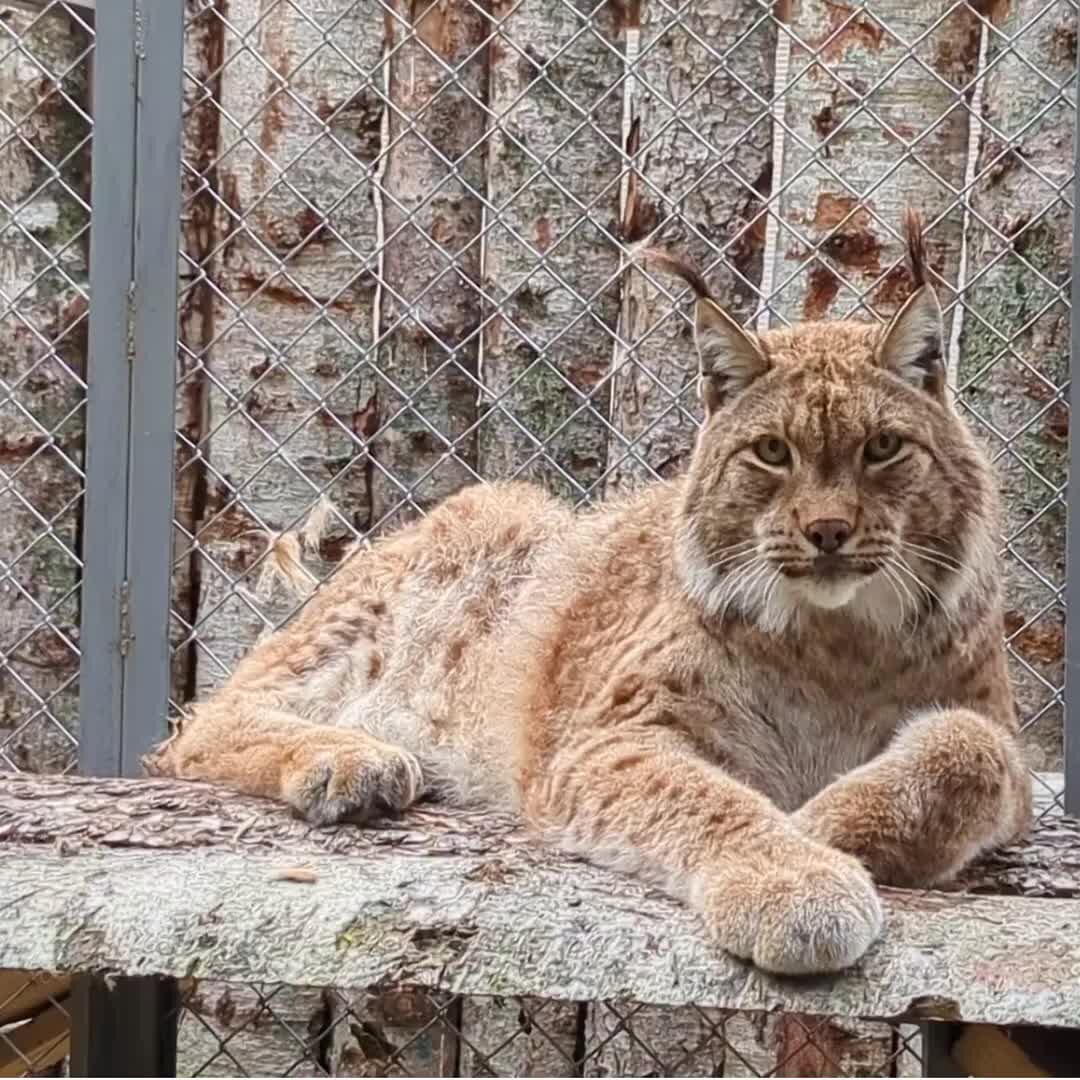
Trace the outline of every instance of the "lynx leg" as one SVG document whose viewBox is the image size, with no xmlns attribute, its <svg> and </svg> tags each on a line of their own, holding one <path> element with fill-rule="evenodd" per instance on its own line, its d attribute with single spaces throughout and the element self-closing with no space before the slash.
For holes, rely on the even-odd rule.
<svg viewBox="0 0 1080 1080">
<path fill-rule="evenodd" d="M 925 713 L 906 726 L 880 756 L 834 782 L 803 806 L 792 818 L 807 836 L 859 858 L 880 883 L 921 888 L 947 881 L 980 854 L 1017 837 L 1028 825 L 1031 803 L 1030 778 L 1013 737 L 1001 726 L 965 708 Z"/>
<path fill-rule="evenodd" d="M 290 714 L 243 701 L 240 695 L 225 695 L 197 709 L 172 738 L 143 759 L 148 774 L 219 783 L 244 793 L 283 800 L 314 824 L 327 825 L 347 819 L 361 823 L 380 813 L 401 811 L 419 798 L 424 781 L 418 759 L 405 749 L 384 742 L 362 732 L 309 723 Z"/>
<path fill-rule="evenodd" d="M 774 973 L 797 974 L 839 971 L 855 963 L 882 932 L 883 910 L 871 879 L 855 859 L 803 836 L 770 801 L 698 757 L 685 739 L 651 728 L 628 727 L 566 744 L 543 772 L 527 780 L 523 793 L 527 818 L 556 842 L 600 865 L 642 873 L 691 903 L 721 947 Z"/>
</svg>

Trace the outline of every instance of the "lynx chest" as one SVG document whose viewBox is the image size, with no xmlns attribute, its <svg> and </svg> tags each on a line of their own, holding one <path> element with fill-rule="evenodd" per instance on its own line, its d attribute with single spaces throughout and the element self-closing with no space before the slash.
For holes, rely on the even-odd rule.
<svg viewBox="0 0 1080 1080">
<path fill-rule="evenodd" d="M 816 656 L 813 664 L 793 662 L 779 647 L 774 654 L 734 664 L 725 687 L 718 688 L 724 714 L 713 727 L 708 741 L 715 759 L 740 779 L 767 794 L 784 809 L 792 811 L 838 776 L 870 760 L 885 747 L 899 726 L 921 711 L 944 703 L 949 691 L 939 678 L 919 665 L 892 663 L 861 664 L 853 656 Z"/>
</svg>

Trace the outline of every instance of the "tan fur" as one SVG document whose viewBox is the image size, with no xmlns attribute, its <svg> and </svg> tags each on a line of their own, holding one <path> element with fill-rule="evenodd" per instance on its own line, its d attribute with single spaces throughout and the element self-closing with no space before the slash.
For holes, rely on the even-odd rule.
<svg viewBox="0 0 1080 1080">
<path fill-rule="evenodd" d="M 698 909 L 721 946 L 770 970 L 792 973 L 837 970 L 857 961 L 882 930 L 882 910 L 872 881 L 921 886 L 946 880 L 977 854 L 1020 833 L 1030 815 L 1030 784 L 1015 740 L 1017 725 L 1003 655 L 996 496 L 989 467 L 943 393 L 937 298 L 922 284 L 888 330 L 853 322 L 809 324 L 755 336 L 742 330 L 705 295 L 698 300 L 697 326 L 708 412 L 687 475 L 578 516 L 535 487 L 505 483 L 466 489 L 422 519 L 349 558 L 292 623 L 251 651 L 228 681 L 146 762 L 151 772 L 209 780 L 286 801 L 317 824 L 401 809 L 425 794 L 517 808 L 542 835 L 596 862 L 645 875 Z M 894 460 L 872 463 L 866 447 L 892 447 L 892 432 L 904 440 Z M 923 279 L 917 221 L 908 227 L 917 282 Z M 840 549 L 818 554 L 830 536 Z"/>
</svg>

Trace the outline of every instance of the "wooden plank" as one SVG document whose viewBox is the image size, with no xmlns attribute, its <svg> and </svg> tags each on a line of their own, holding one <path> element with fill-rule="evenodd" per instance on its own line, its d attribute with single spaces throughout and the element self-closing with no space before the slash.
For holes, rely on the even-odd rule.
<svg viewBox="0 0 1080 1080">
<path fill-rule="evenodd" d="M 857 967 L 840 978 L 774 979 L 720 954 L 687 910 L 634 883 L 541 849 L 508 818 L 420 810 L 381 828 L 313 830 L 278 807 L 192 784 L 9 777 L 0 782 L 0 903 L 11 923 L 0 950 L 2 966 L 65 971 L 95 967 L 136 975 L 155 974 L 313 986 L 415 986 L 453 993 L 521 995 L 568 1000 L 632 1000 L 649 1004 L 894 1019 L 946 1018 L 978 1022 L 1068 1025 L 1080 1010 L 1080 944 L 1073 930 L 1080 915 L 1080 822 L 1058 817 L 1044 825 L 1027 845 L 985 862 L 975 876 L 978 889 L 995 888 L 1000 863 L 1005 889 L 1055 897 L 885 890 L 888 932 Z M 302 858 L 317 879 L 309 884 L 279 880 L 276 872 Z"/>
<path fill-rule="evenodd" d="M 462 1042 L 459 1075 L 467 1077 L 507 1076 L 571 1077 L 581 1075 L 576 1066 L 585 1008 L 572 1002 L 501 996 L 463 998 L 461 1002 Z"/>
<path fill-rule="evenodd" d="M 488 198 L 493 216 L 484 240 L 484 282 L 489 318 L 484 327 L 482 373 L 487 411 L 480 429 L 480 459 L 485 478 L 516 476 L 535 480 L 575 499 L 599 480 L 605 466 L 607 401 L 604 384 L 617 316 L 617 250 L 609 237 L 618 220 L 621 129 L 620 61 L 616 5 L 584 0 L 553 4 L 546 0 L 496 0 L 491 11 L 504 20 L 490 47 L 490 127 L 486 141 Z"/>
<path fill-rule="evenodd" d="M 178 334 L 173 567 L 171 585 L 170 643 L 172 648 L 172 700 L 179 706 L 193 696 L 199 653 L 189 633 L 196 620 L 201 597 L 200 576 L 204 560 L 194 539 L 206 510 L 208 470 L 200 446 L 207 431 L 210 386 L 204 362 L 215 335 L 215 299 L 222 246 L 222 218 L 228 213 L 222 194 L 219 163 L 221 124 L 221 67 L 224 57 L 226 28 L 215 7 L 188 2 L 185 22 L 182 151 Z"/>
<path fill-rule="evenodd" d="M 0 1029 L 0 1077 L 38 1075 L 67 1056 L 70 1044 L 70 1029 L 67 1015 L 57 1009 L 49 1009 L 26 1022 L 7 1030 Z"/>
<path fill-rule="evenodd" d="M 770 189 L 772 127 L 768 118 L 777 30 L 756 0 L 708 0 L 676 9 L 656 0 L 628 4 L 623 34 L 629 63 L 626 85 L 628 119 L 637 127 L 634 178 L 627 188 L 622 217 L 627 241 L 657 243 L 686 255 L 707 273 L 715 296 L 740 319 L 753 315 L 762 276 L 765 228 L 764 203 Z M 671 476 L 685 464 L 695 436 L 699 408 L 696 395 L 697 358 L 688 321 L 639 271 L 623 277 L 619 334 L 628 348 L 616 351 L 612 393 L 614 427 L 635 446 L 629 457 L 625 441 L 612 437 L 609 448 L 610 485 L 621 488 L 655 474 Z M 669 292 L 680 286 L 661 278 Z"/>
<path fill-rule="evenodd" d="M 586 1059 L 584 1075 L 589 1077 L 610 1076 L 725 1076 L 727 1071 L 729 1045 L 723 1028 L 726 1016 L 718 1010 L 672 1009 L 621 1001 L 590 1004 L 585 1046 L 592 1051 Z"/>
<path fill-rule="evenodd" d="M 899 234 L 902 209 L 909 203 L 922 209 L 929 222 L 955 206 L 955 192 L 963 187 L 968 147 L 968 120 L 961 93 L 977 70 L 979 23 L 971 8 L 945 0 L 913 5 L 902 0 L 879 0 L 871 7 L 824 0 L 803 0 L 792 6 L 790 24 L 800 43 L 792 45 L 789 81 L 783 107 L 787 133 L 775 184 L 781 218 L 773 276 L 773 326 L 804 318 L 831 317 L 858 308 L 858 294 L 867 292 L 865 307 L 885 318 L 894 311 L 910 289 L 900 241 L 882 225 Z M 962 214 L 954 212 L 931 231 L 928 241 L 929 263 L 948 285 L 957 280 Z M 822 259 L 805 264 L 813 245 L 820 244 Z M 928 34 L 913 50 L 909 44 Z"/>
<path fill-rule="evenodd" d="M 375 393 L 378 377 L 363 361 L 372 344 L 376 286 L 377 212 L 373 201 L 381 149 L 382 101 L 368 74 L 379 71 L 384 27 L 361 6 L 342 0 L 322 5 L 327 31 L 280 5 L 268 11 L 259 0 L 233 0 L 224 31 L 216 11 L 204 11 L 191 29 L 199 69 L 214 75 L 205 88 L 213 103 L 200 113 L 210 145 L 190 144 L 197 166 L 214 188 L 214 213 L 204 200 L 192 208 L 207 233 L 186 236 L 209 279 L 193 292 L 181 323 L 199 362 L 189 422 L 196 426 L 203 476 L 193 580 L 198 589 L 197 606 L 189 611 L 199 638 L 193 687 L 200 693 L 217 684 L 264 628 L 291 610 L 259 594 L 256 561 L 266 550 L 268 533 L 299 526 L 325 486 L 341 517 L 331 517 L 315 570 L 324 574 L 356 533 L 370 525 L 370 481 L 363 406 Z"/>
<path fill-rule="evenodd" d="M 996 460 L 1004 507 L 1006 627 L 1014 657 L 1010 670 L 1023 718 L 1039 718 L 1025 735 L 1032 766 L 1045 769 L 1061 767 L 1062 707 L 1053 690 L 1064 683 L 1065 595 L 1053 593 L 1065 580 L 1065 504 L 1058 496 L 1068 478 L 1069 293 L 1073 216 L 1067 195 L 1074 166 L 1073 146 L 1076 57 L 1076 10 L 1070 2 L 1018 1 L 983 5 L 994 22 L 987 41 L 982 136 L 971 200 L 964 321 L 957 375 L 961 406 L 969 410 L 971 425 Z"/>
<path fill-rule="evenodd" d="M 387 99 L 385 159 L 378 192 L 381 225 L 379 343 L 372 360 L 379 373 L 373 402 L 377 466 L 372 471 L 372 524 L 389 528 L 429 507 L 475 478 L 476 369 L 479 338 L 481 194 L 484 188 L 485 50 L 488 20 L 480 6 L 469 0 L 389 0 L 384 13 L 387 59 L 376 75 Z M 379 22 L 362 4 L 356 12 L 373 24 Z"/>
<path fill-rule="evenodd" d="M 48 1007 L 51 1001 L 63 999 L 69 991 L 70 978 L 45 972 L 33 972 L 0 970 L 0 1026 L 27 1019 L 43 1008 Z"/>
<path fill-rule="evenodd" d="M 74 765 L 78 725 L 77 670 L 80 500 L 86 336 L 89 173 L 89 123 L 69 101 L 86 111 L 89 62 L 75 62 L 90 42 L 86 33 L 68 16 L 35 20 L 26 12 L 10 12 L 4 35 L 18 35 L 20 48 L 6 48 L 0 67 L 0 172 L 3 176 L 3 257 L 0 261 L 0 422 L 0 563 L 4 568 L 0 595 L 0 767 L 56 772 Z"/>
<path fill-rule="evenodd" d="M 327 994 L 329 1010 L 328 1019 L 333 1026 L 329 1038 L 326 1064 L 332 1076 L 392 1076 L 433 1077 L 454 1075 L 458 1051 L 458 1008 L 452 997 L 406 987 L 375 991 L 361 990 L 357 992 L 332 991 Z"/>
<path fill-rule="evenodd" d="M 185 995 L 177 1035 L 177 1076 L 325 1076 L 325 1068 L 320 1065 L 320 1039 L 329 1022 L 323 992 L 309 987 L 236 985 L 207 980 L 191 987 Z"/>
</svg>

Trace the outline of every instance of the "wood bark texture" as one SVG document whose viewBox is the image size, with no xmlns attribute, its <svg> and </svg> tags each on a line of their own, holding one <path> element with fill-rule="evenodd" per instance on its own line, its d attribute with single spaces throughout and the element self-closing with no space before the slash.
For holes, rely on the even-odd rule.
<svg viewBox="0 0 1080 1080">
<path fill-rule="evenodd" d="M 423 810 L 377 828 L 314 830 L 273 805 L 192 784 L 15 776 L 0 782 L 0 834 L 5 870 L 0 886 L 0 903 L 11 922 L 0 956 L 3 967 L 59 971 L 88 969 L 235 981 L 359 987 L 400 984 L 456 993 L 672 1005 L 914 1020 L 925 1017 L 1006 1023 L 1069 1024 L 1080 1006 L 1080 954 L 1072 928 L 1080 914 L 1080 826 L 1070 818 L 1050 818 L 1021 849 L 1010 849 L 982 863 L 972 881 L 980 892 L 885 892 L 889 930 L 859 966 L 841 978 L 773 979 L 717 952 L 689 912 L 636 884 L 539 848 L 510 818 Z M 305 867 L 305 881 L 285 872 Z"/>
<path fill-rule="evenodd" d="M 737 317 L 747 321 L 753 313 L 761 280 L 765 230 L 764 199 L 769 194 L 772 131 L 769 110 L 777 29 L 754 0 L 710 0 L 679 9 L 651 0 L 627 5 L 623 31 L 628 70 L 624 91 L 633 137 L 633 170 L 625 194 L 622 219 L 625 240 L 665 247 L 691 258 L 706 273 L 715 297 Z M 683 291 L 679 282 L 661 277 L 666 294 L 635 270 L 623 277 L 619 330 L 626 348 L 616 349 L 612 393 L 612 422 L 619 435 L 609 439 L 610 485 L 615 488 L 678 472 L 686 462 L 700 412 L 696 392 L 697 359 L 688 318 L 667 297 Z"/>
<path fill-rule="evenodd" d="M 78 732 L 79 548 L 84 380 L 86 369 L 88 216 L 80 200 L 89 200 L 89 125 L 77 108 L 87 110 L 88 62 L 76 62 L 89 43 L 86 31 L 69 17 L 37 18 L 26 12 L 6 11 L 4 56 L 0 62 L 0 223 L 3 251 L 0 263 L 0 550 L 0 755 L 0 768 L 59 771 L 74 765 Z M 12 48 L 8 34 L 22 34 L 22 49 Z"/>
<path fill-rule="evenodd" d="M 1076 10 L 1068 3 L 1015 0 L 988 6 L 994 29 L 988 33 L 983 110 L 984 126 L 972 196 L 964 318 L 957 383 L 972 425 L 996 461 L 1005 506 L 1007 629 L 1013 652 L 1012 674 L 1023 716 L 1037 719 L 1026 736 L 1034 768 L 1056 768 L 1061 759 L 1062 709 L 1054 691 L 1063 685 L 1064 603 L 1054 591 L 1065 582 L 1065 506 L 1057 496 L 1067 480 L 1068 403 L 1059 390 L 1068 386 L 1072 225 L 1070 208 L 1055 194 L 1072 176 L 1076 55 Z"/>
<path fill-rule="evenodd" d="M 479 287 L 481 202 L 484 185 L 484 45 L 488 21 L 481 8 L 468 0 L 392 0 L 385 15 L 386 41 L 385 90 L 394 106 L 386 111 L 385 165 L 378 195 L 385 230 L 375 408 L 377 466 L 373 472 L 373 525 L 392 526 L 429 507 L 475 477 L 476 368 L 481 308 Z"/>
<path fill-rule="evenodd" d="M 605 379 L 617 317 L 619 256 L 613 240 L 618 224 L 622 100 L 618 85 L 622 69 L 616 7 L 587 0 L 553 5 L 545 0 L 495 1 L 491 14 L 504 20 L 489 46 L 489 107 L 492 115 L 486 141 L 489 220 L 484 241 L 484 287 L 487 299 L 482 370 L 485 413 L 479 433 L 483 475 L 537 480 L 577 501 L 595 493 L 606 463 L 608 405 Z"/>
<path fill-rule="evenodd" d="M 194 566 L 198 603 L 186 613 L 196 640 L 192 689 L 200 693 L 219 683 L 257 637 L 289 614 L 298 599 L 286 591 L 266 591 L 265 556 L 269 542 L 283 530 L 300 532 L 324 488 L 334 508 L 321 534 L 310 537 L 302 553 L 322 577 L 356 534 L 372 525 L 370 445 L 380 380 L 372 364 L 376 307 L 377 191 L 383 109 L 378 79 L 384 51 L 383 24 L 345 0 L 325 6 L 328 31 L 279 6 L 267 12 L 258 0 L 232 0 L 225 25 L 217 8 L 192 22 L 189 54 L 203 58 L 203 124 L 188 132 L 201 166 L 199 194 L 192 211 L 202 228 L 188 228 L 184 239 L 196 268 L 182 315 L 197 369 L 184 384 L 199 439 Z"/>
<path fill-rule="evenodd" d="M 789 24 L 799 43 L 792 46 L 789 80 L 783 103 L 784 151 L 772 195 L 779 198 L 781 220 L 773 270 L 773 324 L 829 317 L 863 309 L 884 318 L 892 314 L 911 289 L 899 237 L 902 211 L 909 205 L 921 209 L 929 223 L 952 209 L 933 229 L 928 240 L 929 261 L 941 285 L 954 287 L 959 263 L 961 215 L 955 211 L 956 191 L 963 188 L 968 151 L 969 126 L 963 91 L 976 72 L 979 42 L 978 19 L 970 9 L 942 0 L 916 6 L 897 0 L 875 3 L 872 8 L 822 0 L 801 0 L 793 5 Z M 910 44 L 920 39 L 917 63 L 910 55 Z"/>
</svg>

